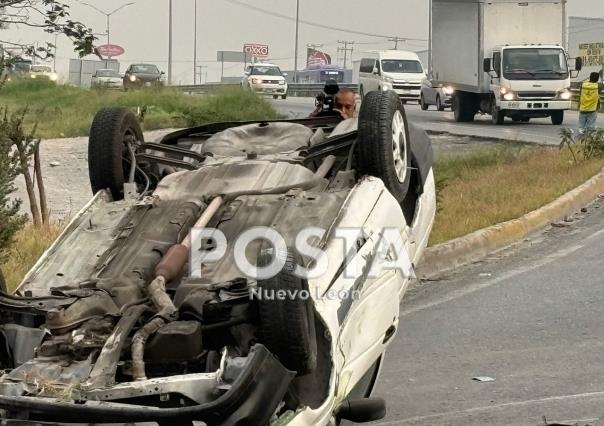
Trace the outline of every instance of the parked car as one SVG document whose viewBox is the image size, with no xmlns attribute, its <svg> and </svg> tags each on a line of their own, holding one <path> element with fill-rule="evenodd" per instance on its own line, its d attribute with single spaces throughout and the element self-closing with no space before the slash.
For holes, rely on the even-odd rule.
<svg viewBox="0 0 604 426">
<path fill-rule="evenodd" d="M 362 97 L 370 91 L 379 90 L 394 90 L 400 97 L 403 102 L 420 100 L 421 83 L 426 77 L 423 67 L 416 52 L 392 50 L 365 54 L 360 63 L 359 74 L 359 92 Z"/>
<path fill-rule="evenodd" d="M 31 270 L 13 296 L 0 294 L 0 419 L 18 419 L 17 423 L 120 423 L 154 422 L 167 425 L 192 425 L 194 420 L 210 425 L 334 425 L 343 420 L 368 422 L 385 416 L 385 401 L 371 397 L 386 350 L 399 328 L 399 308 L 411 276 L 408 269 L 419 262 L 428 241 L 436 209 L 431 143 L 426 133 L 408 124 L 399 96 L 391 91 L 369 93 L 357 119 L 324 118 L 209 124 L 173 132 L 156 143 L 146 143 L 135 115 L 125 107 L 100 110 L 91 125 L 88 160 L 93 198 Z M 404 257 L 408 266 L 398 267 Z"/>
<path fill-rule="evenodd" d="M 165 73 L 160 71 L 156 65 L 150 64 L 133 64 L 128 67 L 125 73 L 123 80 L 123 86 L 125 90 L 134 89 L 139 89 L 144 87 L 161 86 L 165 85 Z"/>
<path fill-rule="evenodd" d="M 51 67 L 46 65 L 32 65 L 28 75 L 32 79 L 45 79 L 53 82 L 57 82 L 59 78 L 59 75 L 53 71 Z"/>
<path fill-rule="evenodd" d="M 287 99 L 288 85 L 285 78 L 287 74 L 283 74 L 277 65 L 266 63 L 259 63 L 247 66 L 245 72 L 241 85 L 243 89 L 249 90 L 261 94 L 271 95 L 276 99 L 280 97 L 283 99 Z"/>
<path fill-rule="evenodd" d="M 118 72 L 112 69 L 97 69 L 93 75 L 91 81 L 91 88 L 118 89 L 123 89 L 123 76 Z"/>
<path fill-rule="evenodd" d="M 450 86 L 444 86 L 435 84 L 427 78 L 422 81 L 420 104 L 422 110 L 428 110 L 429 106 L 432 105 L 436 106 L 438 111 L 443 111 L 447 108 L 451 108 L 452 104 L 452 96 L 454 93 L 454 89 Z"/>
</svg>

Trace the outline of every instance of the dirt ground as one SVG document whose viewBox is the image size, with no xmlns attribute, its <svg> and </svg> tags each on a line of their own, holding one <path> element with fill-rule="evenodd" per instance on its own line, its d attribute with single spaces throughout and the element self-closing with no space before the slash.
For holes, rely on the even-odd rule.
<svg viewBox="0 0 604 426">
<path fill-rule="evenodd" d="M 41 147 L 41 155 L 43 162 L 43 173 L 51 215 L 54 220 L 64 220 L 76 214 L 89 200 L 91 196 L 87 165 L 87 137 L 79 137 L 77 138 L 55 139 L 43 140 Z M 446 152 L 457 151 L 470 151 L 481 147 L 496 146 L 498 142 L 482 140 L 468 137 L 461 137 L 444 134 L 431 135 L 436 156 Z M 29 214 L 29 203 L 22 176 L 16 179 L 17 192 L 13 196 L 23 199 L 22 211 Z M 145 132 L 145 141 L 156 141 L 173 130 Z"/>
</svg>

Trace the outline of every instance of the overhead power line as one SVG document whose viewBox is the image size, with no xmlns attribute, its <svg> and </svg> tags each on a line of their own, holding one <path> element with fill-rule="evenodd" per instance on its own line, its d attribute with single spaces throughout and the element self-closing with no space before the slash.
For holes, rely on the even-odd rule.
<svg viewBox="0 0 604 426">
<path fill-rule="evenodd" d="M 316 22 L 300 19 L 299 22 L 306 25 L 324 29 L 365 36 L 381 38 L 386 38 L 386 39 L 394 37 L 394 35 L 386 35 L 353 30 L 345 28 L 338 27 L 322 24 Z M 252 5 L 239 0 L 225 0 L 229 3 L 271 16 L 292 21 L 296 21 L 295 17 L 279 13 Z M 410 37 L 404 37 L 404 40 L 413 41 L 419 41 L 426 42 L 429 40 Z"/>
</svg>

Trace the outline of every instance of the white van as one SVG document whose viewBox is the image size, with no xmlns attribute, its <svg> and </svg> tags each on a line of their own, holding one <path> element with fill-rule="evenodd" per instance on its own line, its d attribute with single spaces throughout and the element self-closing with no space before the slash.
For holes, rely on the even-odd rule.
<svg viewBox="0 0 604 426">
<path fill-rule="evenodd" d="M 420 101 L 421 83 L 426 76 L 424 69 L 416 53 L 407 51 L 390 50 L 366 54 L 361 61 L 359 71 L 359 92 L 363 97 L 365 93 L 376 90 L 395 90 L 403 102 L 410 101 Z"/>
</svg>

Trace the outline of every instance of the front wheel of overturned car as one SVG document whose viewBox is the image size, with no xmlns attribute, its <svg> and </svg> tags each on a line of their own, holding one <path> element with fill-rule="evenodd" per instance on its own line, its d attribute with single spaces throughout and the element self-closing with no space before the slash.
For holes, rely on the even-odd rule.
<svg viewBox="0 0 604 426">
<path fill-rule="evenodd" d="M 357 153 L 359 168 L 362 173 L 380 178 L 394 197 L 400 202 L 404 199 L 409 187 L 411 176 L 410 170 L 411 158 L 409 134 L 409 129 L 404 108 L 397 93 L 393 91 L 378 91 L 367 93 L 361 107 L 358 123 L 358 132 Z"/>
<path fill-rule="evenodd" d="M 143 133 L 136 117 L 128 108 L 119 107 L 101 109 L 94 118 L 90 131 L 88 151 L 88 161 L 90 182 L 93 193 L 103 189 L 110 189 L 114 200 L 124 199 L 124 185 L 130 172 L 131 158 L 131 148 L 135 149 L 136 145 L 144 143 Z"/>
<path fill-rule="evenodd" d="M 280 362 L 287 368 L 297 372 L 299 376 L 314 372 L 317 362 L 317 339 L 316 335 L 314 309 L 310 295 L 307 281 L 294 274 L 296 265 L 301 264 L 299 257 L 292 249 L 288 249 L 284 266 L 278 274 L 271 278 L 258 281 L 259 296 L 258 305 L 260 324 L 260 334 L 263 342 L 270 351 L 279 358 Z M 257 265 L 263 267 L 270 265 L 274 257 L 269 253 L 261 253 L 258 258 Z M 283 292 L 286 297 L 277 297 Z"/>
</svg>

